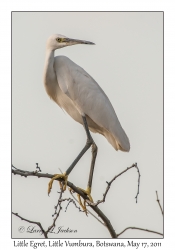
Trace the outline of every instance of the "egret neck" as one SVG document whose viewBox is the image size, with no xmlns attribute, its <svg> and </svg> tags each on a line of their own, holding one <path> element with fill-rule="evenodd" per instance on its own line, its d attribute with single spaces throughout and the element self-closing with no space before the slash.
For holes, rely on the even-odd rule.
<svg viewBox="0 0 175 250">
<path fill-rule="evenodd" d="M 47 93 L 50 97 L 52 99 L 60 106 L 61 106 L 59 101 L 57 97 L 61 95 L 61 91 L 57 82 L 56 74 L 54 68 L 54 50 L 52 49 L 47 48 L 46 53 L 45 65 L 44 74 L 44 82 L 45 88 Z"/>
<path fill-rule="evenodd" d="M 49 48 L 47 48 L 46 53 L 45 64 L 45 68 L 44 73 L 45 71 L 44 77 L 44 81 L 45 85 L 51 84 L 50 83 L 54 80 L 56 80 L 56 75 L 54 69 L 54 50 L 53 50 Z"/>
</svg>

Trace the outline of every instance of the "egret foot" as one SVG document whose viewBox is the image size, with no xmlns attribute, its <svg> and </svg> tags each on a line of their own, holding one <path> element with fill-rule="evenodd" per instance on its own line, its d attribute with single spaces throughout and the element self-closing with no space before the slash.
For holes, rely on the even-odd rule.
<svg viewBox="0 0 175 250">
<path fill-rule="evenodd" d="M 57 178 L 62 178 L 64 180 L 64 184 L 62 188 L 62 186 L 60 182 L 59 181 L 60 186 L 63 190 L 64 192 L 66 190 L 67 184 L 68 174 L 67 176 L 65 172 L 64 174 L 55 174 L 54 176 L 50 181 L 48 185 L 48 196 L 50 194 L 52 187 L 53 181 L 59 179 Z"/>
<path fill-rule="evenodd" d="M 91 202 L 93 202 L 93 200 L 91 194 L 91 188 L 89 187 L 88 186 L 86 190 L 79 188 L 82 192 L 86 194 Z M 81 198 L 79 194 L 77 194 L 79 203 L 83 210 L 84 211 L 86 212 L 87 215 L 86 203 L 86 200 L 84 200 L 83 205 L 81 199 Z"/>
</svg>

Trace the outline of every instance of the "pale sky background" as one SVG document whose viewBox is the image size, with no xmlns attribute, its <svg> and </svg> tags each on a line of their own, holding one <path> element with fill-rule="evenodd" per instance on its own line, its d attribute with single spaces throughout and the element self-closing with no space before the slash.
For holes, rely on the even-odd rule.
<svg viewBox="0 0 175 250">
<path fill-rule="evenodd" d="M 56 55 L 65 55 L 82 67 L 98 82 L 109 98 L 125 131 L 130 139 L 131 151 L 127 153 L 115 151 L 105 138 L 97 134 L 92 135 L 98 147 L 98 154 L 94 174 L 92 193 L 94 201 L 101 199 L 106 187 L 106 181 L 110 181 L 114 176 L 133 164 L 137 162 L 141 175 L 140 192 L 137 205 L 135 201 L 138 175 L 135 169 L 130 170 L 115 181 L 112 186 L 105 202 L 99 206 L 111 222 L 117 233 L 130 226 L 138 227 L 163 232 L 163 219 L 156 198 L 155 190 L 158 191 L 160 201 L 163 206 L 163 12 L 83 12 L 79 13 L 75 12 L 28 12 L 15 12 L 12 17 L 12 155 L 12 163 L 16 168 L 32 171 L 37 167 L 34 163 L 38 162 L 42 172 L 52 174 L 59 173 L 59 168 L 64 172 L 74 159 L 85 144 L 86 136 L 84 129 L 50 100 L 45 91 L 43 83 L 43 72 L 46 40 L 51 35 L 57 33 L 71 38 L 87 40 L 94 42 L 96 46 L 77 45 L 64 48 L 56 51 Z M 39 221 L 46 230 L 52 223 L 52 216 L 58 197 L 59 185 L 55 182 L 49 198 L 47 194 L 48 179 L 31 177 L 12 176 L 12 211 L 30 220 Z M 79 231 L 74 234 L 67 234 L 49 235 L 49 237 L 62 238 L 110 238 L 109 231 L 90 215 L 86 217 L 84 213 L 80 213 L 71 203 L 66 213 L 63 209 L 55 227 L 63 226 L 64 230 L 68 228 Z M 91 154 L 90 149 L 82 158 L 69 176 L 69 181 L 82 188 L 86 188 L 89 173 Z M 23 225 L 26 229 L 30 224 L 12 216 L 12 238 L 43 238 L 39 234 L 19 233 L 18 228 Z M 128 230 L 120 237 L 125 238 L 159 238 L 159 235 L 133 230 Z M 70 196 L 67 190 L 62 197 L 66 198 Z"/>
</svg>

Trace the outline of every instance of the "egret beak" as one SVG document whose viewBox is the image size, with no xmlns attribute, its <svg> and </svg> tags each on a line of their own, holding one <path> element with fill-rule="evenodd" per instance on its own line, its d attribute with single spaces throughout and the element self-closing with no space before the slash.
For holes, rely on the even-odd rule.
<svg viewBox="0 0 175 250">
<path fill-rule="evenodd" d="M 65 42 L 69 44 L 69 45 L 80 44 L 84 44 L 95 45 L 95 43 L 88 41 L 81 40 L 68 38 L 63 38 L 63 42 Z"/>
</svg>

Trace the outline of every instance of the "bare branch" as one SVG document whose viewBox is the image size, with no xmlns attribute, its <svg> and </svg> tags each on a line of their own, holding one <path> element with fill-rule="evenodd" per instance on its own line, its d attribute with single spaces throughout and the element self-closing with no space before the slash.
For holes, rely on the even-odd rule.
<svg viewBox="0 0 175 250">
<path fill-rule="evenodd" d="M 104 226 L 106 227 L 106 225 L 98 218 L 92 213 L 87 209 L 87 212 L 91 215 Z M 78 201 L 75 197 L 71 191 L 70 192 L 70 193 L 76 202 L 78 203 Z M 83 212 L 84 212 L 84 211 L 83 210 Z"/>
<path fill-rule="evenodd" d="M 54 208 L 55 208 L 55 211 L 53 215 L 52 216 L 53 218 L 55 214 L 56 216 L 58 212 L 57 213 L 58 205 L 60 210 L 62 209 L 61 203 L 65 200 L 67 199 L 62 199 L 63 190 L 61 188 L 61 192 L 59 192 L 60 195 L 59 196 L 57 204 Z"/>
<path fill-rule="evenodd" d="M 136 167 L 135 168 L 137 169 L 138 175 L 138 189 L 135 199 L 136 197 L 136 204 L 137 202 L 137 198 L 139 193 L 140 179 L 140 175 L 141 177 L 138 166 L 137 167 L 137 163 L 136 163 L 131 166 L 127 168 L 123 171 L 117 175 L 109 182 L 107 182 L 107 187 L 105 193 L 103 195 L 103 199 L 98 201 L 97 202 L 97 203 L 92 204 L 95 206 L 96 206 L 101 203 L 104 203 L 108 192 L 110 188 L 112 183 L 120 176 L 132 168 Z"/>
<path fill-rule="evenodd" d="M 135 163 L 135 167 L 137 168 L 138 176 L 138 186 L 137 193 L 135 199 L 136 199 L 136 203 L 137 203 L 137 199 L 139 194 L 140 182 L 140 177 L 141 177 L 139 169 L 137 165 L 137 163 Z"/>
<path fill-rule="evenodd" d="M 121 233 L 117 234 L 117 238 L 127 230 L 130 229 L 132 229 L 144 231 L 157 234 L 163 236 L 163 234 L 158 232 L 146 229 L 135 227 L 128 227 L 124 229 Z"/>
<path fill-rule="evenodd" d="M 112 238 L 116 238 L 116 234 L 114 229 L 110 221 L 109 220 L 99 208 L 91 204 L 89 206 L 95 211 L 102 220 L 107 228 Z M 46 178 L 50 178 L 50 179 L 54 177 L 54 175 L 44 173 L 40 173 L 35 171 L 26 171 L 18 169 L 12 169 L 12 173 L 15 174 L 20 175 L 26 177 L 30 176 L 34 176 L 39 178 L 41 177 Z M 83 199 L 88 201 L 89 198 L 88 198 L 86 194 L 85 194 L 78 188 L 72 183 L 68 181 L 67 183 L 67 187 L 68 186 L 77 193 L 80 194 L 80 195 Z M 64 181 L 60 178 L 59 177 L 58 181 L 62 182 Z"/>
<path fill-rule="evenodd" d="M 163 209 L 162 209 L 159 198 L 158 197 L 158 192 L 156 190 L 157 201 L 159 205 L 162 215 L 164 215 Z"/>
<path fill-rule="evenodd" d="M 73 203 L 75 207 L 80 211 L 78 212 L 86 212 L 82 210 L 81 209 L 79 206 L 78 207 L 76 203 L 73 199 L 69 198 L 69 201 L 65 209 L 65 213 L 67 211 L 68 207 L 70 204 L 71 203 Z"/>
<path fill-rule="evenodd" d="M 106 201 L 105 200 L 106 196 L 110 188 L 110 187 L 114 180 L 123 174 L 130 169 L 134 167 L 137 168 L 138 174 L 139 174 L 138 181 L 138 189 L 136 197 L 136 203 L 137 201 L 137 197 L 139 193 L 140 179 L 140 173 L 136 163 L 135 165 L 134 163 L 131 167 L 129 167 L 116 176 L 109 182 L 105 192 L 102 200 L 97 202 L 98 203 L 92 203 L 89 201 L 87 196 L 78 188 L 74 186 L 74 184 L 68 181 L 67 184 L 70 188 L 70 189 L 79 194 L 84 199 L 85 199 L 88 204 L 97 214 L 102 220 L 101 222 L 94 214 L 92 214 L 88 209 L 88 212 L 98 220 L 102 225 L 107 227 L 108 230 L 112 237 L 113 238 L 117 238 L 127 230 L 132 229 L 144 231 L 157 234 L 163 236 L 163 234 L 155 231 L 136 227 L 128 227 L 124 229 L 121 233 L 117 234 L 115 232 L 109 220 L 97 206 L 99 204 Z M 45 238 L 49 238 L 47 236 L 50 230 L 51 230 L 55 227 L 55 223 L 59 215 L 62 208 L 61 206 L 61 202 L 65 201 L 69 201 L 66 207 L 66 211 L 70 202 L 73 202 L 76 207 L 78 208 L 72 199 L 68 198 L 62 199 L 62 195 L 63 191 L 61 190 L 57 205 L 55 207 L 55 212 L 53 216 L 56 215 L 51 226 L 49 227 L 47 231 L 44 230 L 41 224 L 41 223 L 28 220 L 20 216 L 16 213 L 12 213 L 15 215 L 23 220 L 24 220 L 30 223 L 33 223 L 39 226 L 43 233 Z M 38 178 L 42 177 L 47 178 L 51 178 L 54 176 L 50 174 L 39 173 L 38 171 L 26 171 L 18 169 L 14 167 L 13 168 L 15 169 L 12 169 L 12 173 L 23 176 L 27 177 L 30 176 L 37 176 Z M 157 200 L 163 215 L 163 211 L 158 198 L 158 194 L 156 190 Z M 64 182 L 61 178 L 57 181 Z M 76 200 L 72 193 L 71 194 L 75 200 Z M 58 206 L 59 206 L 59 210 L 57 211 Z"/>
<path fill-rule="evenodd" d="M 25 218 L 20 216 L 21 215 L 17 215 L 19 214 L 17 213 L 12 212 L 12 214 L 20 218 L 20 219 L 30 223 L 35 224 L 40 228 L 43 233 L 45 238 L 49 238 L 47 237 L 47 233 L 43 228 L 40 222 L 37 222 L 26 219 Z"/>
<path fill-rule="evenodd" d="M 54 227 L 55 229 L 56 224 L 55 226 L 56 221 L 58 218 L 60 214 L 62 208 L 60 200 L 61 200 L 63 192 L 63 190 L 62 188 L 60 194 L 57 205 L 55 207 L 55 212 L 53 216 L 56 215 L 54 219 L 53 218 L 53 222 L 51 226 L 49 226 L 47 232 L 46 230 L 47 235 L 51 229 L 52 230 Z M 59 207 L 58 213 L 57 211 L 58 205 Z"/>
</svg>

